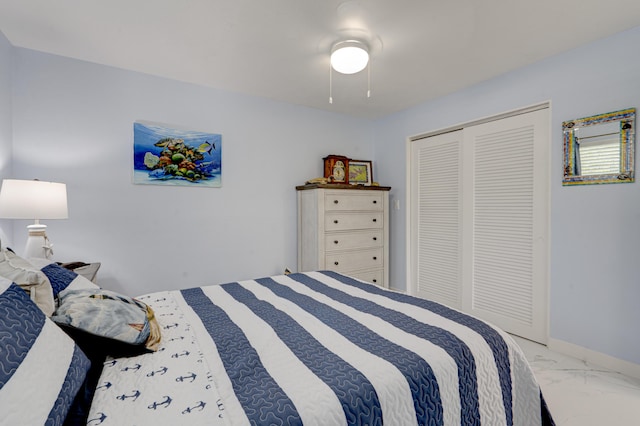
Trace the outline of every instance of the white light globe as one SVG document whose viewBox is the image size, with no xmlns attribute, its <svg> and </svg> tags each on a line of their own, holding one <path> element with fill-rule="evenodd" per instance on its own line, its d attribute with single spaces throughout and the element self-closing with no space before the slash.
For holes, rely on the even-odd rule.
<svg viewBox="0 0 640 426">
<path fill-rule="evenodd" d="M 352 74 L 360 72 L 367 66 L 369 59 L 369 55 L 365 46 L 361 43 L 357 41 L 345 41 L 336 44 L 332 50 L 331 57 L 331 66 L 338 72 L 344 74 Z"/>
</svg>

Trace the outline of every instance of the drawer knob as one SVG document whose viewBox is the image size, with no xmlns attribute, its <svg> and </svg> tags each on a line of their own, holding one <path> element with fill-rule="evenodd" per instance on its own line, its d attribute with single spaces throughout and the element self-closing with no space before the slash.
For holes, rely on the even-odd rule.
<svg viewBox="0 0 640 426">
<path fill-rule="evenodd" d="M 377 222 L 377 219 L 375 218 L 374 217 L 373 222 Z"/>
<path fill-rule="evenodd" d="M 373 260 L 377 260 L 377 257 L 375 256 L 374 255 Z"/>
<path fill-rule="evenodd" d="M 373 279 L 372 281 L 373 283 L 377 283 L 377 279 Z"/>
<path fill-rule="evenodd" d="M 373 200 L 373 204 L 377 204 L 377 200 Z"/>
<path fill-rule="evenodd" d="M 338 263 L 340 262 L 336 261 L 333 263 L 337 266 L 340 264 Z"/>
<path fill-rule="evenodd" d="M 338 224 L 338 220 L 334 220 L 334 224 Z"/>
<path fill-rule="evenodd" d="M 377 237 L 373 237 L 373 240 L 376 241 L 377 241 Z"/>
<path fill-rule="evenodd" d="M 334 204 L 338 204 L 339 202 L 340 201 L 336 199 L 335 201 L 334 199 Z"/>
<path fill-rule="evenodd" d="M 340 242 L 338 240 L 334 240 L 334 244 L 338 244 Z"/>
</svg>

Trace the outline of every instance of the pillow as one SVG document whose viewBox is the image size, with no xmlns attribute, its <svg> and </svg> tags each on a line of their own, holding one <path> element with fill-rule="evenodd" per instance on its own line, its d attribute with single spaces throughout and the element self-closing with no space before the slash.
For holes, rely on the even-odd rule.
<svg viewBox="0 0 640 426">
<path fill-rule="evenodd" d="M 38 307 L 20 287 L 6 279 L 0 277 L 0 409 L 3 424 L 51 424 L 62 425 L 75 397 L 82 385 L 90 365 L 89 360 L 68 336 L 57 327 Z"/>
<path fill-rule="evenodd" d="M 55 309 L 55 305 L 52 287 L 47 277 L 41 271 L 26 260 L 19 257 L 9 249 L 5 249 L 0 252 L 0 276 L 9 280 L 17 284 L 31 296 L 31 298 L 37 305 L 47 316 L 51 316 Z"/>
<path fill-rule="evenodd" d="M 98 289 L 100 287 L 83 276 L 78 274 L 71 270 L 67 269 L 60 265 L 47 259 L 33 259 L 30 259 L 31 263 L 45 275 L 50 282 L 53 292 L 54 298 L 59 297 L 60 293 L 66 290 L 87 289 Z"/>
<path fill-rule="evenodd" d="M 93 334 L 82 329 L 59 323 L 57 325 L 77 344 L 92 362 L 102 365 L 107 356 L 118 358 L 131 357 L 153 352 L 152 350 L 147 348 L 144 344 L 131 344 L 118 340 Z"/>
<path fill-rule="evenodd" d="M 59 306 L 51 319 L 60 325 L 82 331 L 79 335 L 87 339 L 86 334 L 100 337 L 105 339 L 96 344 L 106 346 L 105 351 L 109 350 L 108 345 L 113 342 L 114 347 L 121 343 L 138 346 L 141 352 L 146 352 L 146 349 L 156 350 L 160 341 L 160 329 L 152 309 L 145 304 L 132 298 L 110 291 L 97 288 L 71 290 L 67 289 L 59 294 Z"/>
</svg>

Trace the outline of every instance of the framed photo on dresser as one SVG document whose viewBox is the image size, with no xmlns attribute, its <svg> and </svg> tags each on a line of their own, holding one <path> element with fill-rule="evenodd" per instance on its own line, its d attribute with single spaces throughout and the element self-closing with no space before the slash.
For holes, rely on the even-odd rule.
<svg viewBox="0 0 640 426">
<path fill-rule="evenodd" d="M 350 160 L 349 165 L 349 184 L 356 185 L 362 185 L 369 186 L 373 183 L 372 170 L 372 161 L 364 160 Z"/>
</svg>

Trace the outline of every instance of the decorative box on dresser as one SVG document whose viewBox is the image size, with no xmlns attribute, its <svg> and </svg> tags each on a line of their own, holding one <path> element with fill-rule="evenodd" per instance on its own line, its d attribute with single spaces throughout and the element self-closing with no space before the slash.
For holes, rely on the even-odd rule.
<svg viewBox="0 0 640 426">
<path fill-rule="evenodd" d="M 332 270 L 385 287 L 389 287 L 388 277 L 389 253 L 389 187 L 375 186 L 358 186 L 342 184 L 310 184 L 296 187 L 298 202 L 298 271 L 303 272 L 318 270 Z"/>
</svg>

